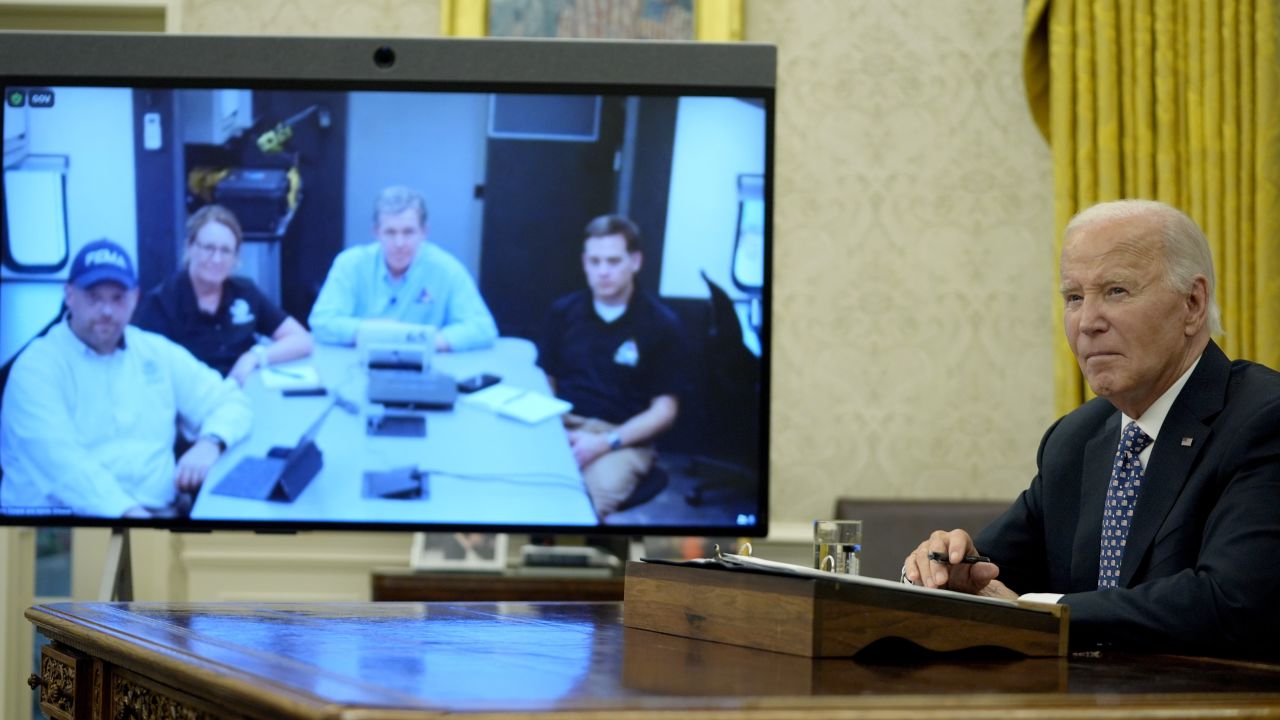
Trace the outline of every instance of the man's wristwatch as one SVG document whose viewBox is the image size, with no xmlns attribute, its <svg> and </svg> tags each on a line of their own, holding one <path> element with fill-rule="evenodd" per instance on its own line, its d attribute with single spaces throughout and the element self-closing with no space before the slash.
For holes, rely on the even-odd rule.
<svg viewBox="0 0 1280 720">
<path fill-rule="evenodd" d="M 615 451 L 623 447 L 623 443 L 619 433 L 615 430 L 609 432 L 606 437 L 610 450 Z"/>
<path fill-rule="evenodd" d="M 204 433 L 197 439 L 202 440 L 206 440 L 214 444 L 218 448 L 220 452 L 224 452 L 227 446 L 225 440 L 216 434 L 208 433 Z"/>
</svg>

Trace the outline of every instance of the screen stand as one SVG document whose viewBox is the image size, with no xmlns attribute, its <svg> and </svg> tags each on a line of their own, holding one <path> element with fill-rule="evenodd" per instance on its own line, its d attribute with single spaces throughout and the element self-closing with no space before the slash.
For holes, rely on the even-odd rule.
<svg viewBox="0 0 1280 720">
<path fill-rule="evenodd" d="M 114 527 L 112 531 L 98 595 L 100 601 L 107 602 L 120 601 L 130 603 L 133 599 L 133 587 L 131 571 L 131 555 L 128 528 Z"/>
<path fill-rule="evenodd" d="M 640 561 L 645 555 L 644 540 L 643 536 L 630 536 L 628 543 L 628 551 L 625 561 Z"/>
</svg>

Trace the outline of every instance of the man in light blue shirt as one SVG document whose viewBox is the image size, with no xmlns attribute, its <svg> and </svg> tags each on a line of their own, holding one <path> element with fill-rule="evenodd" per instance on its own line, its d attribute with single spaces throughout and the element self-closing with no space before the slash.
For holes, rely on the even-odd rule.
<svg viewBox="0 0 1280 720">
<path fill-rule="evenodd" d="M 362 326 L 381 323 L 396 322 L 436 327 L 436 349 L 442 351 L 476 349 L 491 346 L 497 335 L 496 324 L 470 275 L 458 260 L 436 245 L 427 242 L 427 212 L 424 198 L 412 189 L 395 185 L 382 191 L 375 204 L 374 234 L 378 241 L 345 249 L 335 259 L 309 317 L 310 330 L 321 343 L 353 345 Z"/>
</svg>

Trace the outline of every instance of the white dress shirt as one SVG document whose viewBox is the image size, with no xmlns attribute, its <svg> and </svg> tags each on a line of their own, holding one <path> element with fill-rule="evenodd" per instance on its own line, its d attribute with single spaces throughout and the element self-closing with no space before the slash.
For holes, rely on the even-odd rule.
<svg viewBox="0 0 1280 720">
<path fill-rule="evenodd" d="M 134 506 L 157 508 L 171 504 L 176 497 L 174 445 L 178 419 L 231 445 L 247 436 L 253 418 L 249 400 L 234 380 L 226 379 L 168 338 L 127 325 L 122 347 L 102 356 L 76 337 L 65 321 L 31 343 L 14 362 L 0 410 L 0 465 L 5 472 L 0 487 L 0 510 L 9 514 L 70 514 L 116 518 Z"/>
</svg>

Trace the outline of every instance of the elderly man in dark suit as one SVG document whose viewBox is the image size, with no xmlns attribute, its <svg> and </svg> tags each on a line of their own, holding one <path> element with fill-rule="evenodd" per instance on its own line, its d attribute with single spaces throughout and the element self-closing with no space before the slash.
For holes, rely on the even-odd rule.
<svg viewBox="0 0 1280 720">
<path fill-rule="evenodd" d="M 1045 434 L 1037 454 L 1038 475 L 1002 516 L 973 538 L 965 530 L 936 531 L 905 560 L 904 581 L 999 597 L 1059 602 L 1070 607 L 1072 645 L 1077 648 L 1115 647 L 1222 655 L 1280 655 L 1280 574 L 1270 566 L 1280 555 L 1280 373 L 1248 361 L 1230 361 L 1209 336 L 1221 332 L 1214 296 L 1212 259 L 1203 233 L 1184 213 L 1162 203 L 1130 200 L 1101 204 L 1081 212 L 1068 225 L 1060 264 L 1067 339 L 1087 381 L 1098 397 L 1057 421 Z M 972 562 L 980 552 L 991 560 Z"/>
</svg>

